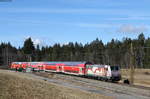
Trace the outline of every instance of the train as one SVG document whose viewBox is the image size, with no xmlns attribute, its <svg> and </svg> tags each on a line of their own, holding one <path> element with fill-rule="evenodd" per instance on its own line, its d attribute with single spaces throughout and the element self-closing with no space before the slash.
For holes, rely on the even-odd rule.
<svg viewBox="0 0 150 99">
<path fill-rule="evenodd" d="M 26 71 L 30 70 L 31 71 L 37 71 L 54 72 L 68 74 L 80 76 L 87 77 L 91 77 L 96 78 L 100 80 L 111 81 L 117 81 L 121 80 L 121 76 L 120 67 L 118 66 L 103 65 L 99 64 L 93 64 L 90 62 L 63 62 L 59 61 L 61 62 L 12 62 L 10 68 L 13 69 L 17 70 L 22 69 Z"/>
</svg>

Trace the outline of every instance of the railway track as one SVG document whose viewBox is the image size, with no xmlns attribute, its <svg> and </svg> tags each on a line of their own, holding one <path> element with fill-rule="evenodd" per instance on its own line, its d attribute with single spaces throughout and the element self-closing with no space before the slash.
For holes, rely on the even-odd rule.
<svg viewBox="0 0 150 99">
<path fill-rule="evenodd" d="M 139 86 L 132 86 L 119 83 L 115 83 L 105 82 L 97 80 L 90 79 L 74 76 L 67 75 L 61 74 L 54 73 L 56 74 L 50 73 L 36 73 L 34 74 L 40 76 L 45 77 L 45 80 L 47 80 L 46 78 L 57 80 L 58 80 L 63 83 L 65 83 L 69 85 L 70 84 L 76 86 L 81 86 L 83 87 L 79 89 L 85 88 L 88 91 L 98 93 L 102 93 L 108 95 L 107 93 L 112 93 L 114 95 L 122 94 L 124 95 L 128 95 L 136 97 L 135 99 L 145 99 L 143 98 L 148 99 L 144 97 L 150 97 L 150 88 Z M 54 75 L 52 76 L 49 75 Z"/>
<path fill-rule="evenodd" d="M 92 78 L 82 77 L 80 78 L 84 78 L 79 80 L 83 80 L 81 81 L 85 82 L 83 79 L 88 79 L 88 81 L 85 81 L 88 82 L 89 80 L 90 78 L 90 80 L 99 81 L 98 84 L 99 82 L 104 83 L 109 83 L 123 86 L 131 87 L 143 89 L 150 90 L 150 87 L 148 87 L 137 85 L 130 85 L 118 82 L 104 81 Z M 74 79 L 78 80 L 79 78 L 78 77 L 80 76 L 68 75 L 66 76 L 72 76 L 77 77 Z M 63 74 L 61 75 L 60 73 L 60 76 L 63 76 L 67 74 Z"/>
</svg>

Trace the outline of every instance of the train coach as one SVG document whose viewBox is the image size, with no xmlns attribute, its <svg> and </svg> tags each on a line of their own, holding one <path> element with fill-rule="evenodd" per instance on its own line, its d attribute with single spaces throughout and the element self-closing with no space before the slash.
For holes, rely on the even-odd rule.
<svg viewBox="0 0 150 99">
<path fill-rule="evenodd" d="M 25 70 L 25 69 L 30 68 L 31 68 L 36 71 L 43 70 L 44 70 L 43 67 L 43 62 L 12 62 L 10 68 L 13 69 L 17 70 L 21 68 Z"/>
<path fill-rule="evenodd" d="M 93 64 L 90 62 L 13 62 L 11 65 L 11 69 L 16 69 L 21 68 L 25 69 L 28 68 L 32 68 L 32 70 L 37 71 L 41 71 L 54 72 L 58 72 L 68 74 L 83 76 L 88 77 L 98 78 L 98 79 L 107 81 L 108 80 L 115 81 L 119 81 L 121 78 L 120 70 L 119 66 L 102 65 L 98 64 Z"/>
<path fill-rule="evenodd" d="M 60 72 L 67 74 L 80 75 L 85 75 L 86 67 L 86 65 L 90 65 L 93 63 L 87 62 L 46 62 L 42 65 L 45 67 L 45 71 Z"/>
</svg>

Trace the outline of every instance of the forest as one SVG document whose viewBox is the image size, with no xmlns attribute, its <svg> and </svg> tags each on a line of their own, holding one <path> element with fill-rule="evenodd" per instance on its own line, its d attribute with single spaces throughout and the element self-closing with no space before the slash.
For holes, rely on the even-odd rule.
<svg viewBox="0 0 150 99">
<path fill-rule="evenodd" d="M 62 45 L 58 43 L 57 43 L 52 46 L 47 46 L 39 47 L 39 45 L 35 46 L 33 43 L 32 38 L 29 38 L 24 41 L 24 43 L 23 47 L 15 48 L 17 47 L 12 46 L 10 42 L 7 43 L 3 42 L 0 45 L 0 65 L 4 65 L 8 66 L 11 62 L 22 61 L 20 62 L 27 61 L 88 61 L 97 64 L 102 64 L 117 65 L 122 67 L 120 68 L 129 68 L 131 61 L 131 57 L 134 57 L 134 64 L 135 68 L 150 68 L 150 38 L 145 38 L 144 33 L 140 33 L 136 39 L 127 38 L 123 38 L 121 41 L 113 39 L 109 42 L 105 44 L 100 40 L 97 38 L 91 42 L 83 45 L 83 44 L 76 42 L 75 43 L 71 42 L 67 44 Z M 131 53 L 131 43 L 133 47 L 133 53 Z"/>
</svg>

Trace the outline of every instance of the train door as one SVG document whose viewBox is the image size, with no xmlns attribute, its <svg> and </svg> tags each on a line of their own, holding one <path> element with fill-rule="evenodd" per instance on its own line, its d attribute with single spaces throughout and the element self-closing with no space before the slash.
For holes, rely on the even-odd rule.
<svg viewBox="0 0 150 99">
<path fill-rule="evenodd" d="M 62 69 L 61 66 L 57 65 L 57 70 L 55 71 L 60 72 L 61 72 Z"/>
<path fill-rule="evenodd" d="M 60 66 L 63 68 L 61 68 L 61 72 L 64 72 L 64 66 Z"/>
<path fill-rule="evenodd" d="M 81 67 L 79 67 L 79 74 L 82 75 L 83 73 L 83 68 Z"/>
</svg>

